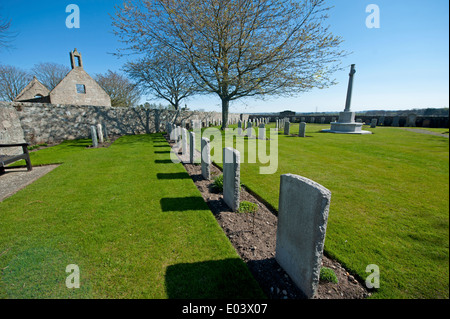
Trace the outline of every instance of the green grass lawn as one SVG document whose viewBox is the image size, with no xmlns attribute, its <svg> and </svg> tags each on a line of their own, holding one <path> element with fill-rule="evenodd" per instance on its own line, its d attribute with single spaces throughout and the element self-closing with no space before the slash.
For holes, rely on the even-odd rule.
<svg viewBox="0 0 450 319">
<path fill-rule="evenodd" d="M 264 297 L 261 290 L 217 223 L 183 166 L 169 162 L 170 148 L 161 134 L 122 137 L 108 148 L 86 149 L 91 140 L 68 141 L 57 146 L 30 153 L 33 165 L 65 163 L 0 204 L 0 298 L 257 298 Z M 66 289 L 66 266 L 70 264 L 77 264 L 80 270 L 80 289 Z"/>
<path fill-rule="evenodd" d="M 259 164 L 241 163 L 241 182 L 278 209 L 280 174 L 292 173 L 307 177 L 323 185 L 332 192 L 325 249 L 328 254 L 336 258 L 363 280 L 370 274 L 365 272 L 367 264 L 379 265 L 381 286 L 372 297 L 377 298 L 449 298 L 449 138 L 411 132 L 396 128 L 381 127 L 372 129 L 364 125 L 365 130 L 374 131 L 373 135 L 355 135 L 320 133 L 320 129 L 329 128 L 329 125 L 307 124 L 307 138 L 279 135 L 279 147 L 278 170 L 274 175 L 259 175 Z M 291 134 L 298 134 L 298 124 L 291 124 Z"/>
<path fill-rule="evenodd" d="M 170 148 L 160 134 L 122 137 L 107 149 L 85 149 L 91 140 L 70 141 L 57 146 L 32 153 L 32 164 L 65 163 L 55 170 L 0 204 L 0 298 L 42 297 L 146 298 L 257 297 L 263 295 L 243 263 L 234 251 L 181 164 L 174 164 L 169 161 Z M 273 207 L 278 208 L 280 174 L 291 173 L 301 175 L 316 181 L 332 191 L 325 249 L 327 253 L 341 262 L 354 274 L 364 280 L 369 275 L 365 271 L 367 264 L 377 264 L 380 269 L 380 287 L 373 298 L 449 298 L 449 138 L 410 132 L 398 128 L 380 127 L 370 130 L 376 134 L 359 136 L 319 133 L 330 125 L 307 124 L 307 138 L 279 136 L 278 172 L 270 175 L 259 175 L 259 164 L 242 163 L 241 182 L 265 199 Z M 81 289 L 69 290 L 64 286 L 67 264 L 78 264 L 81 271 Z M 297 124 L 292 126 L 291 133 L 299 132 Z"/>
<path fill-rule="evenodd" d="M 429 131 L 442 134 L 444 135 L 447 134 L 448 136 L 449 132 L 449 129 L 447 128 L 435 128 L 417 127 L 413 127 L 409 129 L 422 130 Z"/>
</svg>

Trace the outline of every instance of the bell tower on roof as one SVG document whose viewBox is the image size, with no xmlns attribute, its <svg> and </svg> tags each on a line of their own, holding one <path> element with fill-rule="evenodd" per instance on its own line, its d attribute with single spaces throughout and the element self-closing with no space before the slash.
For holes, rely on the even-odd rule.
<svg viewBox="0 0 450 319">
<path fill-rule="evenodd" d="M 78 52 L 76 48 L 75 47 L 74 51 L 71 51 L 70 54 L 71 65 L 72 69 L 77 68 L 83 68 L 81 53 Z"/>
</svg>

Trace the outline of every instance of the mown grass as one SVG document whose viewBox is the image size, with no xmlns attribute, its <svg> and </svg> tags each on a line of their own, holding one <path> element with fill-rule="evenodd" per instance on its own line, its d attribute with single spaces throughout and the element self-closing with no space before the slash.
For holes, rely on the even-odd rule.
<svg viewBox="0 0 450 319">
<path fill-rule="evenodd" d="M 270 175 L 259 175 L 259 168 L 264 165 L 247 163 L 247 151 L 241 155 L 241 182 L 278 210 L 280 174 L 291 173 L 301 175 L 316 181 L 331 190 L 332 194 L 325 247 L 327 253 L 341 262 L 363 281 L 369 274 L 365 272 L 367 264 L 379 265 L 381 285 L 372 298 L 449 298 L 449 138 L 411 132 L 396 128 L 381 127 L 372 129 L 365 125 L 364 129 L 374 131 L 373 135 L 353 135 L 320 133 L 320 129 L 329 128 L 329 125 L 307 124 L 307 138 L 279 135 L 278 172 Z M 298 124 L 291 124 L 291 134 L 298 134 Z"/>
<path fill-rule="evenodd" d="M 444 135 L 447 134 L 448 136 L 449 132 L 449 129 L 447 128 L 435 128 L 417 127 L 413 127 L 409 129 L 420 130 L 422 130 L 429 131 L 442 134 Z"/>
<path fill-rule="evenodd" d="M 183 166 L 169 162 L 170 148 L 161 134 L 122 137 L 107 149 L 86 149 L 91 140 L 68 141 L 57 146 L 30 153 L 33 165 L 65 163 L 0 204 L 0 298 L 257 298 L 264 297 L 261 290 L 217 223 Z M 70 263 L 80 267 L 80 289 L 67 289 L 65 282 L 70 273 L 64 272 Z"/>
</svg>

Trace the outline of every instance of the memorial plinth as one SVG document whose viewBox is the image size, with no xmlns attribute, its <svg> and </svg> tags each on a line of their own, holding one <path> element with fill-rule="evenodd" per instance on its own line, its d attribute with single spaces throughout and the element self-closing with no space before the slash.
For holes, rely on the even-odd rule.
<svg viewBox="0 0 450 319">
<path fill-rule="evenodd" d="M 340 112 L 339 119 L 337 122 L 331 122 L 331 129 L 322 130 L 322 132 L 330 133 L 353 134 L 373 134 L 369 131 L 362 130 L 363 123 L 355 122 L 354 120 L 355 116 L 355 112 L 349 112 L 343 111 L 345 112 Z"/>
</svg>

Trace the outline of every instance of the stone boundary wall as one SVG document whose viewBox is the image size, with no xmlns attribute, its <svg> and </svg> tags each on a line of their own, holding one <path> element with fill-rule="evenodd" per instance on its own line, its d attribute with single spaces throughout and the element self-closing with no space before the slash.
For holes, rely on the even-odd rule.
<svg viewBox="0 0 450 319">
<path fill-rule="evenodd" d="M 24 135 L 18 115 L 14 107 L 10 106 L 0 108 L 0 144 L 16 144 L 25 142 Z M 12 147 L 8 148 L 0 148 L 0 155 L 17 155 L 23 153 L 22 147 Z"/>
<path fill-rule="evenodd" d="M 108 135 L 128 135 L 152 133 L 164 130 L 164 123 L 173 120 L 176 115 L 175 111 L 138 108 L 124 108 L 101 106 L 88 106 L 64 105 L 44 103 L 14 102 L 0 102 L 0 108 L 13 106 L 16 110 L 24 133 L 24 140 L 32 145 L 43 143 L 55 143 L 63 141 L 90 137 L 90 129 L 91 125 L 103 124 L 106 128 Z M 179 126 L 183 120 L 187 123 L 195 119 L 210 123 L 214 121 L 218 122 L 222 115 L 218 112 L 182 111 L 176 120 Z M 236 122 L 240 118 L 240 114 L 230 113 L 229 120 Z M 155 117 L 158 113 L 159 117 L 159 131 L 155 126 Z"/>
<path fill-rule="evenodd" d="M 356 114 L 355 119 L 360 119 L 364 123 L 370 125 L 372 119 L 377 119 L 378 126 L 395 126 L 404 127 L 408 126 L 408 116 L 380 116 L 360 115 Z M 414 127 L 444 128 L 449 128 L 449 116 L 425 116 L 417 115 L 415 121 Z M 301 122 L 303 117 L 306 123 L 313 123 L 320 124 L 322 117 L 325 118 L 324 124 L 330 124 L 333 120 L 337 120 L 339 118 L 339 114 L 333 115 L 326 115 L 319 114 L 315 115 L 299 115 L 287 117 L 291 123 L 297 123 Z M 250 120 L 264 117 L 268 117 L 271 122 L 275 122 L 277 118 L 282 119 L 287 118 L 282 116 L 250 114 L 249 117 Z M 394 124 L 397 120 L 398 125 Z"/>
</svg>

